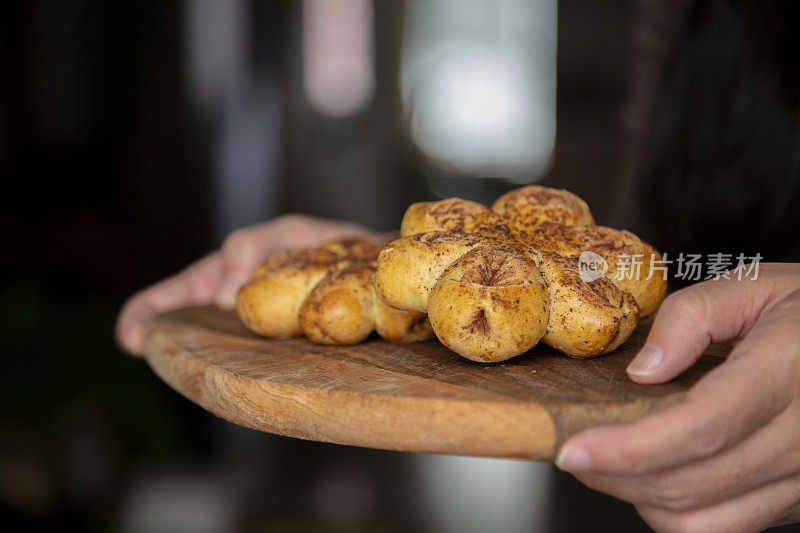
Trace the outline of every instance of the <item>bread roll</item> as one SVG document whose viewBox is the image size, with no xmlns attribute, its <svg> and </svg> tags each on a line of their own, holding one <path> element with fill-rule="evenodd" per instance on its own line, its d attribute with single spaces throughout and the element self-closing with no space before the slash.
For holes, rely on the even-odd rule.
<svg viewBox="0 0 800 533">
<path fill-rule="evenodd" d="M 257 269 L 251 280 L 239 290 L 237 297 L 237 312 L 244 324 L 253 332 L 268 337 L 289 337 L 299 335 L 303 332 L 299 319 L 300 307 L 312 289 L 330 272 L 347 264 L 341 262 L 341 256 L 330 250 L 292 249 L 275 255 Z"/>
<path fill-rule="evenodd" d="M 550 302 L 547 287 L 537 267 L 525 254 L 496 249 L 486 246 L 478 246 L 465 254 L 451 265 L 436 282 L 428 300 L 428 313 L 433 328 L 441 342 L 456 352 L 474 361 L 487 362 L 503 361 L 528 350 L 537 344 L 547 329 Z"/>
<path fill-rule="evenodd" d="M 458 198 L 453 198 L 434 202 L 421 202 L 413 204 L 407 209 L 401 224 L 401 236 L 407 236 L 437 231 L 464 233 L 478 233 L 483 235 L 504 238 L 509 236 L 508 228 L 503 218 L 482 204 Z"/>
<path fill-rule="evenodd" d="M 352 344 L 364 341 L 374 329 L 388 340 L 398 342 L 413 342 L 432 338 L 432 331 L 425 314 L 390 309 L 375 297 L 374 284 L 377 255 L 381 245 L 362 240 L 343 240 L 324 244 L 319 247 L 286 250 L 269 258 L 256 270 L 250 282 L 242 287 L 237 296 L 237 311 L 244 324 L 253 332 L 263 336 L 281 338 L 305 334 L 311 341 L 323 344 Z"/>
<path fill-rule="evenodd" d="M 303 333 L 309 340 L 321 344 L 343 345 L 360 343 L 368 337 L 375 327 L 373 308 L 374 292 L 372 288 L 374 273 L 374 263 L 360 261 L 330 273 L 317 284 L 302 303 L 299 314 L 299 320 Z"/>
<path fill-rule="evenodd" d="M 532 185 L 510 191 L 496 200 L 492 207 L 492 211 L 504 218 L 506 223 L 515 234 L 525 234 L 545 222 L 571 226 L 576 225 L 594 225 L 594 220 L 587 204 L 579 197 L 565 190 L 558 190 L 536 185 Z"/>
<path fill-rule="evenodd" d="M 388 306 L 403 310 L 427 313 L 428 297 L 435 284 L 447 267 L 478 244 L 489 240 L 481 235 L 439 231 L 434 231 L 400 238 L 387 244 L 379 254 L 375 288 L 378 295 Z"/>
<path fill-rule="evenodd" d="M 594 252 L 604 259 L 608 268 L 604 276 L 620 289 L 633 295 L 639 307 L 641 317 L 645 317 L 653 313 L 664 299 L 667 283 L 661 271 L 650 272 L 651 261 L 661 261 L 662 257 L 654 248 L 630 232 L 601 226 L 567 226 L 548 222 L 537 225 L 535 230 L 517 237 L 521 241 L 533 245 L 545 251 L 572 258 L 576 264 L 581 253 L 585 251 Z"/>
<path fill-rule="evenodd" d="M 622 291 L 603 276 L 589 283 L 581 279 L 576 261 L 549 253 L 541 253 L 538 264 L 548 289 L 550 304 L 550 314 L 543 342 L 573 357 L 588 357 L 607 353 L 615 349 L 630 336 L 637 323 L 638 308 L 631 294 Z"/>
</svg>

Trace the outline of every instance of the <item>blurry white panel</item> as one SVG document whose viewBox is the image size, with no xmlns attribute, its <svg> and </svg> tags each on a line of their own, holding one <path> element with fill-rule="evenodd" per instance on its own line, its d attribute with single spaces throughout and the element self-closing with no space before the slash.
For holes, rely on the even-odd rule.
<svg viewBox="0 0 800 533">
<path fill-rule="evenodd" d="M 246 69 L 247 15 L 245 0 L 185 0 L 185 50 L 187 65 L 188 85 L 195 101 L 204 111 L 216 111 L 226 98 L 240 90 Z"/>
<path fill-rule="evenodd" d="M 303 23 L 303 54 L 304 90 L 311 107 L 321 113 L 338 117 L 350 115 L 361 110 L 371 101 L 374 89 L 373 46 L 373 8 L 370 0 L 304 0 Z"/>
<path fill-rule="evenodd" d="M 473 176 L 494 176 L 526 181 L 540 178 L 549 165 L 555 141 L 556 0 L 411 0 L 408 6 L 401 66 L 401 91 L 411 139 L 430 159 L 449 170 Z"/>
<path fill-rule="evenodd" d="M 548 523 L 548 513 L 552 464 L 523 461 L 430 455 L 415 455 L 415 482 L 420 483 L 419 504 L 424 510 L 423 529 L 447 533 L 543 531 Z"/>
</svg>

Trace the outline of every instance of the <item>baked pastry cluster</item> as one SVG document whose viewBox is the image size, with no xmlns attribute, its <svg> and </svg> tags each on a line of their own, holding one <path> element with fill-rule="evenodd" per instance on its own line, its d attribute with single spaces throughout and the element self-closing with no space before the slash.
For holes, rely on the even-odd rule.
<svg viewBox="0 0 800 533">
<path fill-rule="evenodd" d="M 240 318 L 251 331 L 264 336 L 278 338 L 302 335 L 319 344 L 354 344 L 364 341 L 373 330 L 387 340 L 397 342 L 413 342 L 432 338 L 431 326 L 424 313 L 392 309 L 375 296 L 374 285 L 377 258 L 381 245 L 369 241 L 352 239 L 332 242 L 316 248 L 300 248 L 286 250 L 271 257 L 256 270 L 250 282 L 241 288 L 237 297 L 237 311 Z"/>
<path fill-rule="evenodd" d="M 375 290 L 380 299 L 392 308 L 428 314 L 435 335 L 448 347 L 468 359 L 485 362 L 500 362 L 525 352 L 541 341 L 573 357 L 590 357 L 612 351 L 629 337 L 640 318 L 653 313 L 665 296 L 666 278 L 652 268 L 663 259 L 654 249 L 631 232 L 596 226 L 586 202 L 569 192 L 530 185 L 510 192 L 499 198 L 490 209 L 478 203 L 456 198 L 435 202 L 416 203 L 409 207 L 401 224 L 401 238 L 387 244 L 379 254 Z M 604 266 L 601 271 L 581 272 L 578 262 L 588 256 Z"/>
<path fill-rule="evenodd" d="M 597 226 L 585 201 L 566 191 L 531 185 L 502 195 L 491 207 L 458 198 L 410 205 L 401 224 L 401 238 L 383 245 L 363 240 L 340 240 L 315 248 L 289 249 L 266 260 L 237 295 L 237 312 L 247 328 L 261 335 L 280 338 L 302 335 L 320 344 L 354 344 L 365 340 L 373 330 L 389 341 L 404 342 L 427 340 L 435 335 L 448 347 L 468 359 L 484 362 L 499 362 L 526 352 L 541 341 L 573 357 L 589 357 L 609 352 L 629 338 L 640 318 L 653 313 L 664 298 L 667 280 L 652 268 L 663 259 L 652 247 L 630 232 Z M 603 268 L 586 273 L 579 267 L 586 256 Z"/>
</svg>

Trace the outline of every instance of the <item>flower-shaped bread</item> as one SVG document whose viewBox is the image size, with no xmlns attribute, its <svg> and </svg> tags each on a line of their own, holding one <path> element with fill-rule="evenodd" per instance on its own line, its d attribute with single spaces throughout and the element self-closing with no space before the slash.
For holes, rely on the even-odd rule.
<svg viewBox="0 0 800 533">
<path fill-rule="evenodd" d="M 385 339 L 398 342 L 410 342 L 432 338 L 431 327 L 424 313 L 397 310 L 387 306 L 374 294 L 374 281 L 377 255 L 382 245 L 363 240 L 343 240 L 329 243 L 316 248 L 300 248 L 286 250 L 271 257 L 256 270 L 250 282 L 242 287 L 237 296 L 237 311 L 240 318 L 251 331 L 267 337 L 289 337 L 303 334 L 312 341 L 321 344 L 354 344 L 365 340 L 374 329 Z"/>
<path fill-rule="evenodd" d="M 542 341 L 573 357 L 589 357 L 612 351 L 629 337 L 640 318 L 653 313 L 665 296 L 666 278 L 654 269 L 662 258 L 652 247 L 630 232 L 597 226 L 585 202 L 569 192 L 530 185 L 504 194 L 491 208 L 458 198 L 413 204 L 406 212 L 401 227 L 401 238 L 386 245 L 379 254 L 375 292 L 387 305 L 398 309 L 428 314 L 435 334 L 447 346 L 464 357 L 482 362 L 497 362 L 519 355 Z M 581 276 L 579 261 L 587 256 L 599 260 L 606 269 Z M 633 260 L 637 268 L 629 268 Z"/>
</svg>

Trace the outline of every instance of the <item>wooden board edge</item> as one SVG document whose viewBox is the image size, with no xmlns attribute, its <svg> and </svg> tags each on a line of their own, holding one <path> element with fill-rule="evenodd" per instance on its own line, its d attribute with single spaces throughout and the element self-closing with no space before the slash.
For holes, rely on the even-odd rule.
<svg viewBox="0 0 800 533">
<path fill-rule="evenodd" d="M 151 324 L 145 336 L 145 359 L 155 373 L 176 391 L 219 417 L 242 426 L 295 438 L 398 451 L 537 460 L 552 460 L 556 451 L 557 431 L 551 413 L 543 406 L 535 403 L 516 401 L 486 403 L 466 400 L 405 397 L 390 394 L 311 389 L 298 386 L 241 377 L 213 366 L 201 358 L 181 348 Z"/>
</svg>

